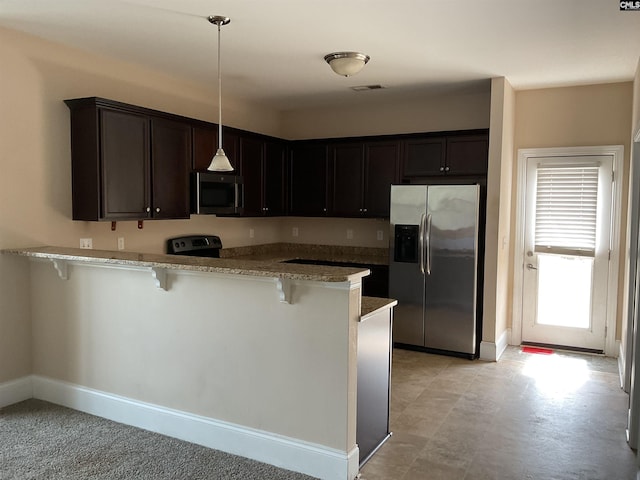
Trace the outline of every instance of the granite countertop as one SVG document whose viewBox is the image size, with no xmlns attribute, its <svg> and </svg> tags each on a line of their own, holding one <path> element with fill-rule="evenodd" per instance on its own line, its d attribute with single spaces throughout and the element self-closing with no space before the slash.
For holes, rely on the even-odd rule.
<svg viewBox="0 0 640 480">
<path fill-rule="evenodd" d="M 398 304 L 397 300 L 387 298 L 373 297 L 363 296 L 361 300 L 361 314 L 360 321 L 364 321 L 370 316 L 383 310 L 391 308 Z"/>
<path fill-rule="evenodd" d="M 260 245 L 230 248 L 222 248 L 220 257 L 268 262 L 280 262 L 298 259 L 361 264 L 366 265 L 388 265 L 388 248 L 321 245 L 285 243 L 273 243 Z"/>
<path fill-rule="evenodd" d="M 258 255 L 241 255 L 224 258 L 212 258 L 140 253 L 47 246 L 42 247 L 11 249 L 3 250 L 3 253 L 44 259 L 88 262 L 102 264 L 125 265 L 141 267 L 160 268 L 205 272 L 212 272 L 230 274 L 328 282 L 341 282 L 357 280 L 371 272 L 365 268 L 360 268 L 294 264 L 282 263 L 273 257 L 260 259 Z"/>
</svg>

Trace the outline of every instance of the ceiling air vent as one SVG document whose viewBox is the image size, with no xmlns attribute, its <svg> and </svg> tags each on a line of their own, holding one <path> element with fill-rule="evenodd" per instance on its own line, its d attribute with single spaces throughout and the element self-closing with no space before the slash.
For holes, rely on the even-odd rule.
<svg viewBox="0 0 640 480">
<path fill-rule="evenodd" d="M 357 91 L 366 91 L 373 90 L 384 89 L 385 87 L 381 85 L 364 85 L 360 86 L 356 86 L 350 87 L 352 90 Z"/>
</svg>

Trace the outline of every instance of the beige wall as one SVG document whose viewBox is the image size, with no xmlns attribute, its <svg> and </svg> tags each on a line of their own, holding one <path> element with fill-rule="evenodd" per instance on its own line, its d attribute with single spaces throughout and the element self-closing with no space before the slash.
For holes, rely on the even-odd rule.
<svg viewBox="0 0 640 480">
<path fill-rule="evenodd" d="M 493 351 L 494 346 L 507 331 L 510 315 L 510 297 L 511 285 L 509 273 L 510 262 L 511 196 L 515 110 L 516 106 L 514 90 L 505 78 L 494 78 L 492 82 L 492 93 L 487 192 L 487 207 L 483 317 L 483 341 L 488 343 L 480 348 L 482 357 L 488 359 L 494 359 L 502 353 Z"/>
<path fill-rule="evenodd" d="M 523 148 L 612 145 L 624 145 L 624 170 L 618 178 L 622 179 L 622 198 L 627 198 L 633 85 L 630 81 L 620 83 L 521 91 L 516 92 L 516 110 L 514 158 L 517 158 L 517 150 Z M 620 340 L 624 287 L 624 263 L 625 255 L 621 254 L 618 297 L 618 314 L 616 332 L 616 338 Z M 627 219 L 627 204 L 623 202 L 621 214 L 623 219 Z M 623 220 L 621 235 L 622 240 L 626 239 L 626 226 Z M 514 206 L 519 192 L 514 189 L 512 199 Z M 514 167 L 512 183 L 516 184 L 515 171 Z M 515 221 L 515 211 L 512 211 L 512 225 Z"/>
<path fill-rule="evenodd" d="M 344 106 L 340 108 L 318 108 L 284 112 L 282 116 L 282 134 L 285 138 L 294 139 L 323 138 L 407 133 L 484 128 L 489 126 L 490 101 L 491 97 L 488 85 L 486 90 L 462 93 L 450 93 L 433 96 L 414 98 L 405 102 L 389 102 L 375 100 L 375 92 L 365 92 L 360 94 L 371 94 L 372 101 L 363 107 Z"/>
</svg>

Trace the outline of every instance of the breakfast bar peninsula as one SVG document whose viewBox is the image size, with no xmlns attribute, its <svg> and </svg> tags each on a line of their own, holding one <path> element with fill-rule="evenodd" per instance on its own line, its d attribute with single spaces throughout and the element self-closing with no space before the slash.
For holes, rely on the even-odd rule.
<svg viewBox="0 0 640 480">
<path fill-rule="evenodd" d="M 325 479 L 353 480 L 359 472 L 359 451 L 356 438 L 357 412 L 359 329 L 369 319 L 387 311 L 387 354 L 388 358 L 392 301 L 361 302 L 361 279 L 370 272 L 362 269 L 219 258 L 213 259 L 54 247 L 7 250 L 3 253 L 23 257 L 30 276 L 33 373 L 29 379 L 34 397 Z M 362 305 L 375 305 L 364 312 Z"/>
</svg>

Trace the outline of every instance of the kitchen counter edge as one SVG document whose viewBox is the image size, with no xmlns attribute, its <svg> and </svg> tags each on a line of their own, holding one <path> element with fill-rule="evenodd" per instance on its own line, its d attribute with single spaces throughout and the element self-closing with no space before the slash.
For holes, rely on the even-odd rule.
<svg viewBox="0 0 640 480">
<path fill-rule="evenodd" d="M 104 264 L 192 271 L 279 278 L 298 280 L 329 282 L 337 282 L 358 281 L 371 272 L 367 269 L 344 267 L 334 267 L 280 263 L 278 262 L 228 258 L 209 258 L 103 250 L 84 249 L 65 247 L 44 246 L 40 247 L 5 249 L 1 253 L 35 258 Z"/>
<path fill-rule="evenodd" d="M 393 299 L 377 297 L 362 296 L 361 303 L 361 314 L 360 321 L 364 321 L 373 315 L 387 309 L 393 308 L 398 303 L 397 300 Z"/>
</svg>

